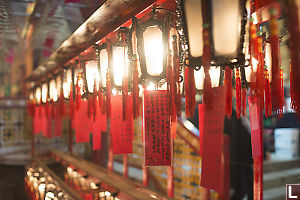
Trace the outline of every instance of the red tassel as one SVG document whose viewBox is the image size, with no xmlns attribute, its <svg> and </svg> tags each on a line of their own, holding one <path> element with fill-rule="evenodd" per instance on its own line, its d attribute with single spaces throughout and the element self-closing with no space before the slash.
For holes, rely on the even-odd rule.
<svg viewBox="0 0 300 200">
<path fill-rule="evenodd" d="M 186 101 L 185 103 L 186 117 L 191 117 L 194 115 L 195 103 L 195 84 L 194 73 L 194 69 L 189 67 L 186 67 L 185 70 L 185 87 Z"/>
<path fill-rule="evenodd" d="M 240 118 L 241 112 L 241 82 L 239 70 L 240 69 L 236 68 L 236 112 L 237 118 Z"/>
<path fill-rule="evenodd" d="M 272 86 L 271 90 L 272 98 L 272 103 L 273 109 L 279 113 L 280 113 L 282 109 L 281 100 L 281 87 L 280 76 L 279 57 L 278 53 L 279 47 L 278 26 L 276 17 L 276 10 L 273 8 L 271 8 L 270 11 L 271 18 L 270 23 L 270 43 L 271 47 L 272 65 Z"/>
<path fill-rule="evenodd" d="M 225 75 L 225 79 L 226 95 L 226 115 L 228 119 L 231 119 L 232 111 L 232 69 L 230 67 L 226 66 Z"/>
<path fill-rule="evenodd" d="M 71 83 L 70 87 L 69 102 L 69 116 L 70 118 L 74 118 L 74 106 L 73 91 L 73 87 Z"/>
<path fill-rule="evenodd" d="M 263 69 L 265 70 L 265 82 L 264 80 L 265 86 L 265 116 L 268 117 L 272 115 L 272 108 L 271 95 L 269 79 L 269 73 L 267 68 Z"/>
<path fill-rule="evenodd" d="M 300 60 L 299 56 L 300 52 L 300 45 L 299 18 L 298 14 L 299 15 L 297 6 L 295 0 L 291 0 L 285 2 L 287 18 L 288 18 L 287 22 L 290 39 L 289 47 L 290 51 L 291 62 L 290 81 L 291 103 L 291 108 L 297 112 L 299 117 L 300 117 L 300 86 L 299 88 L 300 82 Z"/>
<path fill-rule="evenodd" d="M 246 88 L 242 89 L 242 95 L 241 99 L 242 103 L 242 115 L 245 116 L 246 114 L 246 98 L 247 100 L 246 95 L 246 89 L 244 89 Z"/>
<path fill-rule="evenodd" d="M 55 110 L 57 109 L 55 109 L 56 105 L 55 102 L 52 101 L 50 107 L 51 105 L 51 116 L 54 120 L 56 114 Z"/>
<path fill-rule="evenodd" d="M 265 67 L 264 61 L 263 48 L 263 44 L 262 37 L 258 37 L 257 39 L 258 47 L 258 64 L 256 74 L 256 96 L 257 96 L 260 107 L 260 110 L 263 110 L 264 106 L 264 65 Z"/>
<path fill-rule="evenodd" d="M 173 49 L 173 69 L 172 84 L 171 89 L 173 89 L 172 96 L 173 94 L 172 101 L 172 106 L 174 109 L 174 115 L 172 119 L 174 121 L 176 121 L 178 116 L 180 112 L 180 108 L 179 108 L 181 103 L 180 90 L 180 82 L 179 84 L 180 78 L 180 61 L 178 49 L 177 44 L 177 38 L 174 34 L 173 39 L 173 45 L 172 43 Z"/>
<path fill-rule="evenodd" d="M 93 115 L 93 96 L 89 96 L 87 100 L 88 106 L 88 112 L 87 115 L 88 113 L 88 118 L 91 119 Z"/>
<path fill-rule="evenodd" d="M 139 117 L 140 113 L 139 96 L 139 87 L 138 82 L 139 82 L 138 65 L 138 61 L 136 57 L 134 61 L 133 78 L 133 109 L 134 119 L 137 119 Z"/>
<path fill-rule="evenodd" d="M 210 37 L 208 28 L 204 28 L 203 31 L 203 44 L 204 42 L 203 51 L 202 62 L 204 69 L 205 76 L 204 85 L 204 89 L 203 100 L 204 104 L 210 108 L 212 107 L 213 90 L 212 91 L 211 84 L 211 80 L 209 72 L 209 70 L 211 66 L 211 56 L 210 41 Z"/>
<path fill-rule="evenodd" d="M 282 117 L 283 115 L 283 109 L 285 100 L 284 97 L 284 90 L 283 75 L 283 69 L 280 69 L 280 95 L 279 99 L 280 97 L 279 101 L 280 109 L 279 108 L 278 113 L 279 117 Z"/>
<path fill-rule="evenodd" d="M 60 93 L 59 104 L 58 113 L 62 118 L 65 114 L 65 108 L 64 99 L 63 90 L 62 88 Z"/>
<path fill-rule="evenodd" d="M 45 108 L 45 112 L 46 116 L 48 119 L 51 115 L 51 113 L 49 107 L 49 103 L 47 99 L 44 107 Z"/>
<path fill-rule="evenodd" d="M 79 81 L 80 77 L 79 78 L 78 76 L 77 81 L 75 88 L 75 98 L 76 110 L 79 110 L 81 102 L 81 89 L 79 85 Z"/>
<path fill-rule="evenodd" d="M 170 52 L 168 55 L 167 69 L 166 74 L 166 78 L 168 87 L 167 87 L 169 98 L 169 107 L 170 115 L 172 122 L 174 119 L 174 113 L 176 117 L 175 110 L 175 109 L 173 105 L 174 99 L 174 88 L 173 82 L 174 82 L 173 78 L 172 61 L 172 55 Z"/>
<path fill-rule="evenodd" d="M 107 72 L 106 75 L 106 82 L 107 80 L 106 85 L 106 106 L 107 118 L 110 118 L 111 114 L 111 82 L 109 72 Z"/>
<path fill-rule="evenodd" d="M 93 121 L 97 120 L 96 119 L 97 113 L 98 106 L 97 108 L 98 104 L 97 95 L 96 82 L 94 83 L 93 98 Z"/>
<path fill-rule="evenodd" d="M 122 114 L 122 120 L 125 121 L 128 117 L 127 118 L 128 113 L 127 110 L 128 112 L 127 106 L 128 108 L 128 101 L 127 103 L 128 97 L 128 69 L 126 64 L 125 63 L 125 67 L 122 80 L 122 107 L 123 105 Z M 125 33 L 123 33 L 123 42 L 124 50 L 123 55 L 124 53 L 124 58 L 123 62 L 126 63 L 126 53 L 125 49 L 126 49 Z"/>
</svg>

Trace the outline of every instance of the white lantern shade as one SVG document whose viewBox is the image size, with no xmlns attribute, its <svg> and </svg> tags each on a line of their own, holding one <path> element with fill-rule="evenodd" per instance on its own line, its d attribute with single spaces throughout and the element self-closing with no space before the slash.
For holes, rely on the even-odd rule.
<svg viewBox="0 0 300 200">
<path fill-rule="evenodd" d="M 102 49 L 100 52 L 100 66 L 101 78 L 100 76 L 101 80 L 101 83 L 103 87 L 106 87 L 106 75 L 108 67 L 108 54 L 107 49 Z"/>
<path fill-rule="evenodd" d="M 212 33 L 214 44 L 215 56 L 223 56 L 228 57 L 237 56 L 237 52 L 239 45 L 240 39 L 241 21 L 240 0 L 212 0 L 212 23 L 213 25 L 212 29 Z"/>
<path fill-rule="evenodd" d="M 162 31 L 159 27 L 155 26 L 150 26 L 146 28 L 147 29 L 143 32 L 144 44 L 144 48 L 146 64 L 147 71 L 149 75 L 154 76 L 159 76 L 163 71 L 163 59 L 164 55 L 163 50 L 163 35 Z"/>
<path fill-rule="evenodd" d="M 210 67 L 209 72 L 211 80 L 211 87 L 217 87 L 219 86 L 220 76 L 220 72 L 221 68 L 219 67 Z"/>
<path fill-rule="evenodd" d="M 86 62 L 86 76 L 88 92 L 93 93 L 94 91 L 94 85 L 96 81 L 96 89 L 100 88 L 99 87 L 99 83 L 100 77 L 99 71 L 97 66 L 97 62 L 95 60 L 91 60 L 91 61 Z"/>
<path fill-rule="evenodd" d="M 36 101 L 38 104 L 41 103 L 41 89 L 39 86 L 37 89 L 36 87 L 35 93 L 35 97 Z"/>
<path fill-rule="evenodd" d="M 70 94 L 71 87 L 72 83 L 72 69 L 68 69 L 65 73 L 64 75 L 63 90 L 64 98 L 67 98 L 65 99 L 69 98 Z"/>
<path fill-rule="evenodd" d="M 202 34 L 203 30 L 202 11 L 202 9 L 201 0 L 185 0 L 184 3 L 185 15 L 189 45 L 189 51 L 191 56 L 194 57 L 201 57 L 203 53 L 203 38 Z"/>
<path fill-rule="evenodd" d="M 113 46 L 112 51 L 113 49 L 113 77 L 114 85 L 117 86 L 122 86 L 123 74 L 124 76 L 125 69 L 128 69 L 128 59 L 126 47 L 124 53 L 124 47 L 117 46 Z"/>
<path fill-rule="evenodd" d="M 45 82 L 42 86 L 42 102 L 45 103 L 46 103 L 48 99 L 47 100 L 48 96 L 48 87 L 46 83 Z"/>
<path fill-rule="evenodd" d="M 62 79 L 60 75 L 58 75 L 56 79 L 56 84 L 57 88 L 56 86 L 58 97 L 60 97 L 60 95 L 62 87 Z"/>
<path fill-rule="evenodd" d="M 49 84 L 49 91 L 50 89 L 49 93 L 50 99 L 51 100 L 55 102 L 58 100 L 58 96 L 57 87 L 56 83 L 54 79 L 52 79 Z"/>
<path fill-rule="evenodd" d="M 197 90 L 203 90 L 204 82 L 204 78 L 205 76 L 203 67 L 201 67 L 200 70 L 196 71 L 198 70 L 194 70 L 195 84 Z"/>
<path fill-rule="evenodd" d="M 211 67 L 210 66 L 209 73 L 211 80 L 211 87 L 219 87 L 221 68 L 219 67 L 213 67 L 215 66 Z M 204 86 L 204 83 L 205 75 L 203 67 L 201 67 L 199 71 L 194 70 L 195 81 L 195 85 L 197 90 L 203 90 Z"/>
</svg>

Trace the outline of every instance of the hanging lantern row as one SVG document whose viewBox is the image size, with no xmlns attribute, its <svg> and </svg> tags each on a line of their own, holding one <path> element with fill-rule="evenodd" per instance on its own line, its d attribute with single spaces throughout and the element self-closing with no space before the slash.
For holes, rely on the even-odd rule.
<svg viewBox="0 0 300 200">
<path fill-rule="evenodd" d="M 125 95 L 133 94 L 135 104 L 138 104 L 139 94 L 145 89 L 168 89 L 169 93 L 174 98 L 178 94 L 181 98 L 183 76 L 185 84 L 186 110 L 187 116 L 192 116 L 195 105 L 195 92 L 203 93 L 204 103 L 208 104 L 212 94 L 212 88 L 218 87 L 224 84 L 227 89 L 226 93 L 228 112 L 229 117 L 232 98 L 231 90 L 232 86 L 236 89 L 237 107 L 245 107 L 246 97 L 246 90 L 250 87 L 255 94 L 260 97 L 262 108 L 265 101 L 269 101 L 265 107 L 268 117 L 272 112 L 272 102 L 271 97 L 274 92 L 273 84 L 276 88 L 282 71 L 276 72 L 274 64 L 274 56 L 279 56 L 274 51 L 274 42 L 278 36 L 270 35 L 268 39 L 257 31 L 257 27 L 247 15 L 246 0 L 232 0 L 228 1 L 208 0 L 197 1 L 193 0 L 177 0 L 177 7 L 175 11 L 153 7 L 150 18 L 144 21 L 133 18 L 131 28 L 122 27 L 108 37 L 93 46 L 94 51 L 80 55 L 63 70 L 44 82 L 36 83 L 29 96 L 33 100 L 38 104 L 57 101 L 62 98 L 68 99 L 79 96 L 86 98 L 99 95 L 109 103 L 110 95 L 121 93 Z M 275 110 L 282 109 L 283 105 L 277 102 Z M 271 23 L 276 25 L 276 20 L 271 13 Z M 273 24 L 270 28 L 272 34 L 275 28 Z M 181 70 L 186 66 L 184 76 Z M 236 108 L 244 113 L 244 109 Z"/>
</svg>

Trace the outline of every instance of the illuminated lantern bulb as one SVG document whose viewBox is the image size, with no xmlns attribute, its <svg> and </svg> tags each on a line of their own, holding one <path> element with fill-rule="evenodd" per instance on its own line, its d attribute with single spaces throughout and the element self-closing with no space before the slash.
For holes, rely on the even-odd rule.
<svg viewBox="0 0 300 200">
<path fill-rule="evenodd" d="M 98 89 L 99 85 L 100 76 L 99 71 L 97 67 L 97 62 L 95 60 L 91 60 L 91 61 L 86 62 L 86 78 L 87 82 L 88 92 L 93 93 L 94 88 L 94 84 L 96 80 L 96 89 Z"/>
<path fill-rule="evenodd" d="M 48 94 L 48 87 L 46 83 L 45 82 L 42 86 L 42 102 L 45 103 L 47 102 Z"/>
<path fill-rule="evenodd" d="M 197 70 L 194 70 L 195 84 L 197 90 L 203 90 L 204 82 L 204 78 L 205 76 L 203 67 L 201 67 L 200 70 L 196 71 Z"/>
<path fill-rule="evenodd" d="M 102 49 L 100 52 L 100 56 L 99 54 L 100 59 L 100 63 L 101 79 L 101 85 L 104 87 L 106 87 L 106 74 L 108 67 L 108 54 L 107 49 Z"/>
<path fill-rule="evenodd" d="M 163 55 L 164 57 L 163 48 L 163 35 L 162 31 L 159 27 L 155 26 L 151 26 L 147 27 L 143 34 L 144 42 L 144 47 L 146 62 L 146 66 L 148 74 L 152 76 L 159 76 L 163 71 Z"/>
<path fill-rule="evenodd" d="M 69 69 L 65 72 L 63 86 L 63 90 L 64 98 L 68 99 L 70 95 L 70 90 L 72 82 L 72 71 L 73 70 Z"/>
<path fill-rule="evenodd" d="M 39 86 L 37 89 L 36 87 L 35 94 L 35 98 L 37 103 L 40 104 L 41 102 L 41 89 Z"/>
<path fill-rule="evenodd" d="M 50 99 L 51 100 L 55 102 L 58 100 L 58 94 L 57 87 L 56 83 L 54 79 L 52 79 L 49 84 L 49 88 L 50 86 L 49 91 L 50 89 L 49 93 Z"/>
<path fill-rule="evenodd" d="M 124 47 L 115 46 L 114 48 L 113 46 L 113 75 L 114 80 L 113 80 L 115 85 L 118 86 L 122 86 L 122 82 L 125 69 L 128 69 L 128 60 L 127 51 L 125 47 L 125 56 L 124 53 Z"/>
<path fill-rule="evenodd" d="M 219 86 L 220 76 L 220 69 L 221 71 L 220 67 L 210 67 L 209 72 L 211 80 L 211 87 L 217 87 Z"/>
<path fill-rule="evenodd" d="M 62 88 L 62 79 L 60 75 L 58 75 L 56 79 L 56 86 L 58 97 L 60 97 L 60 95 Z"/>
</svg>

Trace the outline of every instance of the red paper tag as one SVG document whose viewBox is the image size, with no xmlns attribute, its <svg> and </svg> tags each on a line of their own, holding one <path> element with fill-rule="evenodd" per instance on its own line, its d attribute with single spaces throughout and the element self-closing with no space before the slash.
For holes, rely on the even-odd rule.
<svg viewBox="0 0 300 200">
<path fill-rule="evenodd" d="M 261 145 L 262 147 L 262 142 L 260 122 L 259 108 L 258 104 L 257 99 L 256 97 L 249 96 L 248 98 L 249 106 L 250 122 L 251 130 L 251 134 L 252 152 L 252 157 L 254 158 L 262 155 L 262 150 Z"/>
<path fill-rule="evenodd" d="M 122 121 L 122 108 L 123 110 L 122 102 L 122 98 L 121 94 L 116 96 L 112 96 L 111 99 L 111 133 L 113 149 L 113 154 L 125 154 L 132 153 L 133 128 L 133 122 L 132 101 L 132 96 L 128 96 L 128 101 L 127 107 L 128 119 L 125 120 L 127 121 Z"/>
<path fill-rule="evenodd" d="M 168 95 L 166 90 L 153 91 L 149 91 L 145 90 L 144 95 L 144 125 L 145 157 L 145 166 L 152 166 L 171 165 L 171 154 L 170 131 L 169 101 Z"/>
<path fill-rule="evenodd" d="M 107 131 L 107 127 L 106 114 L 102 114 L 101 111 L 101 106 L 97 104 L 95 106 L 97 110 L 96 112 L 95 121 L 93 123 L 93 150 L 96 150 L 101 149 L 101 132 L 105 132 Z"/>
<path fill-rule="evenodd" d="M 202 156 L 202 165 L 201 182 L 201 186 L 202 186 L 208 189 L 212 189 L 218 192 L 222 191 L 221 190 L 222 183 L 222 163 L 223 141 L 223 128 L 225 112 L 225 87 L 214 88 L 215 93 L 212 97 L 211 108 L 209 108 L 204 105 L 204 109 L 199 109 L 199 117 L 203 122 L 203 127 L 198 128 L 202 130 L 202 134 L 200 130 L 200 138 L 202 138 Z"/>
<path fill-rule="evenodd" d="M 46 131 L 46 119 L 44 110 L 42 106 L 36 106 L 35 108 L 35 112 L 36 114 L 34 116 L 34 124 L 33 131 L 35 135 L 40 133 L 44 133 L 45 135 Z"/>
<path fill-rule="evenodd" d="M 80 104 L 81 104 L 78 110 L 75 110 L 73 122 L 72 120 L 72 126 L 75 131 L 75 139 L 76 143 L 80 143 L 89 142 L 89 136 L 92 131 L 92 119 L 89 119 L 88 116 L 88 108 L 87 101 L 83 101 L 83 99 Z"/>
</svg>

